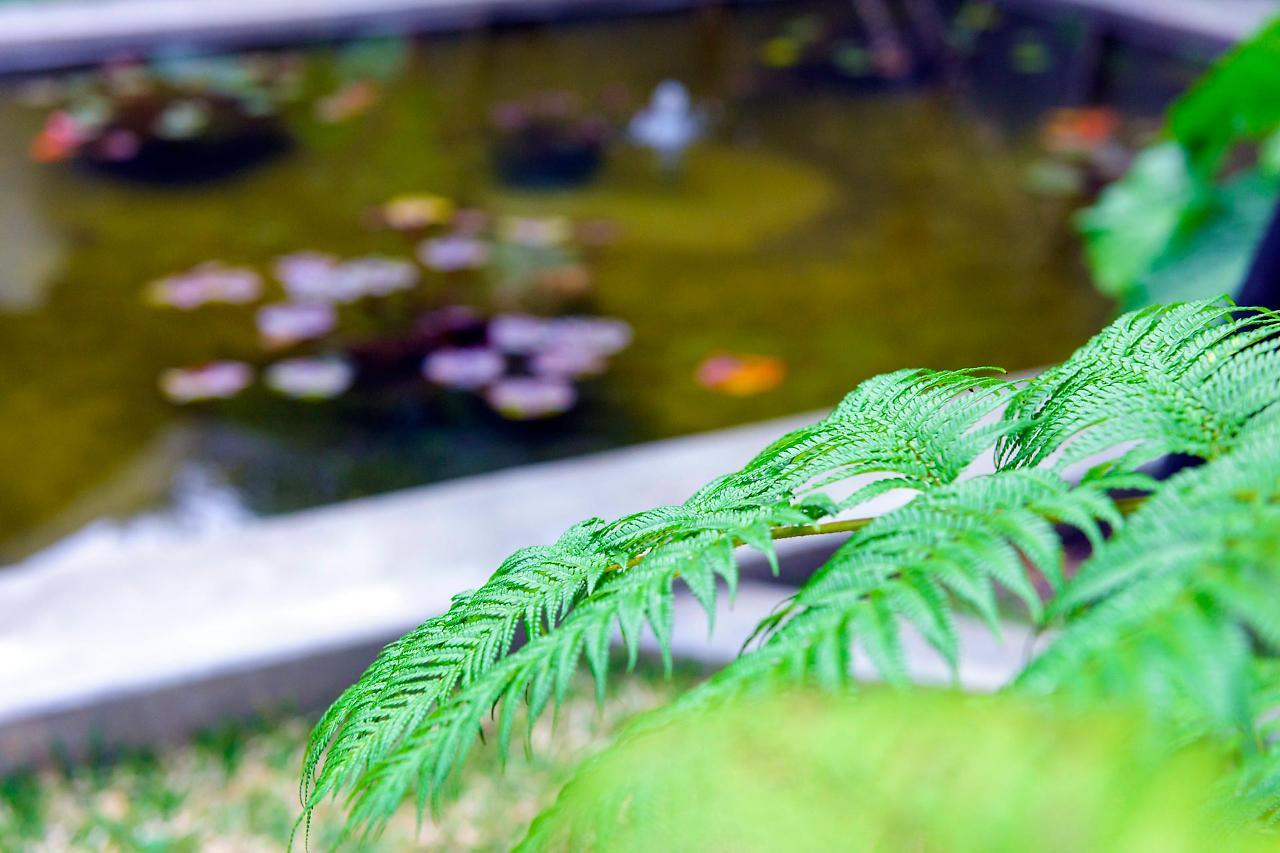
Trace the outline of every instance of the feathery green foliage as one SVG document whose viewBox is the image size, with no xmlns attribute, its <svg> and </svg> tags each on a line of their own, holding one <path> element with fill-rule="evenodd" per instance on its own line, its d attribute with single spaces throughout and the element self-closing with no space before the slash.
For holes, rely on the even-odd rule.
<svg viewBox="0 0 1280 853">
<path fill-rule="evenodd" d="M 1277 674 L 1271 656 L 1280 648 L 1280 441 L 1273 417 L 1252 425 L 1235 450 L 1207 464 L 1175 475 L 1091 558 L 1051 606 L 1067 623 L 1058 638 L 1019 676 L 1018 687 L 1035 692 L 1141 699 L 1151 710 L 1199 733 L 1205 730 L 1236 741 L 1250 759 L 1268 751 L 1265 716 L 1276 707 Z"/>
<path fill-rule="evenodd" d="M 780 438 L 740 470 L 710 483 L 682 505 L 577 525 L 554 544 L 515 553 L 481 589 L 457 597 L 449 610 L 390 646 L 320 721 L 310 743 L 303 793 L 307 813 L 329 795 L 348 794 L 352 829 L 374 830 L 413 792 L 421 809 L 440 794 L 493 713 L 499 750 L 506 751 L 521 704 L 530 722 L 559 702 L 583 658 L 604 692 L 612 640 L 619 631 L 633 664 L 645 629 L 668 651 L 677 580 L 712 614 L 719 584 L 735 589 L 737 545 L 772 554 L 773 538 L 856 531 L 802 589 L 759 627 L 759 645 L 656 716 L 652 724 L 763 686 L 811 684 L 830 689 L 850 685 L 853 648 L 860 648 L 891 684 L 910 680 L 902 652 L 902 630 L 915 630 L 954 667 L 961 654 L 953 613 L 957 605 L 976 611 L 998 632 L 997 588 L 1020 600 L 1030 620 L 1055 638 L 1010 688 L 1024 693 L 1141 700 L 1182 727 L 1186 737 L 1213 737 L 1238 757 L 1238 789 L 1260 815 L 1280 804 L 1280 769 L 1266 728 L 1280 691 L 1274 660 L 1280 630 L 1280 317 L 1212 300 L 1147 309 L 1123 316 L 1065 362 L 1018 388 L 988 371 L 902 371 L 863 382 L 824 420 Z M 1138 467 L 1168 452 L 1196 455 L 1207 463 L 1157 484 Z M 1073 578 L 1065 571 L 1062 527 L 1080 530 L 1095 548 Z M 893 489 L 915 497 L 869 522 L 855 517 L 859 506 Z M 1130 518 L 1117 489 L 1153 494 Z"/>
<path fill-rule="evenodd" d="M 1001 468 L 1043 465 L 1057 454 L 1057 471 L 1123 445 L 1133 445 L 1113 467 L 1128 468 L 1173 452 L 1213 459 L 1231 446 L 1254 417 L 1273 403 L 1280 378 L 1280 360 L 1272 340 L 1280 330 L 1278 317 L 1266 312 L 1237 319 L 1238 310 L 1229 304 L 1196 302 L 1132 312 L 1106 328 L 1061 365 L 1042 372 L 1016 397 L 1005 418 L 1023 421 L 1026 428 L 1002 441 L 996 451 Z"/>
</svg>

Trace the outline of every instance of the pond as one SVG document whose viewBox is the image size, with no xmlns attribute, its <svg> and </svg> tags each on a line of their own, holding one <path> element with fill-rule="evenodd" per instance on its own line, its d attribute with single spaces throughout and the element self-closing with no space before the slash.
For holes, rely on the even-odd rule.
<svg viewBox="0 0 1280 853">
<path fill-rule="evenodd" d="M 166 57 L 149 71 L 135 62 L 59 78 L 9 81 L 0 97 L 0 459 L 0 563 L 20 559 L 95 520 L 188 511 L 210 523 L 268 515 L 516 465 L 828 407 L 862 378 L 897 367 L 993 364 L 1024 370 L 1062 358 L 1105 320 L 1112 308 L 1091 289 L 1068 218 L 1081 199 L 1028 182 L 1044 153 L 1036 121 L 1063 91 L 1053 30 L 1000 30 L 998 58 L 921 80 L 909 71 L 869 82 L 820 79 L 795 58 L 805 32 L 847 14 L 848 4 L 784 5 L 478 30 L 459 34 L 318 45 L 205 63 Z M 221 75 L 263 99 L 234 118 L 263 132 L 241 148 L 146 148 L 154 140 L 102 126 L 104 74 L 116 94 L 192 77 Z M 666 79 L 685 86 L 688 137 L 657 153 L 630 119 Z M 171 142 L 217 126 L 228 107 L 209 96 L 145 118 Z M 567 128 L 592 143 L 549 166 L 528 152 Z M 840 61 L 861 71 L 885 58 L 854 47 Z M 585 317 L 559 326 L 529 318 Z M 80 124 L 50 122 L 59 110 Z M 573 339 L 557 349 L 546 336 Z"/>
</svg>

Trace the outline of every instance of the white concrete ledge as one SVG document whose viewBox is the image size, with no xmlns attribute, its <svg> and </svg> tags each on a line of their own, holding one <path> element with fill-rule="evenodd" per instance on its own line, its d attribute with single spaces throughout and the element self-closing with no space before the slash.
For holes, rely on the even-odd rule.
<svg viewBox="0 0 1280 853">
<path fill-rule="evenodd" d="M 1094 16 L 1122 26 L 1142 26 L 1158 32 L 1198 38 L 1226 46 L 1245 39 L 1270 19 L 1280 13 L 1280 0 L 997 0 L 1009 7 L 1044 11 L 1055 9 Z"/>
<path fill-rule="evenodd" d="M 320 38 L 336 38 L 389 28 L 413 27 L 440 30 L 469 28 L 494 21 L 552 19 L 566 15 L 633 13 L 691 7 L 691 0 L 270 0 L 21 0 L 0 5 L 0 71 L 42 70 L 94 62 L 115 52 L 143 50 L 168 42 L 189 42 L 219 48 L 247 47 Z M 1279 0 L 1000 0 L 1014 7 L 1074 11 L 1226 46 L 1240 40 L 1280 11 Z"/>
<path fill-rule="evenodd" d="M 231 533 L 197 541 L 136 538 L 111 549 L 57 549 L 0 572 L 0 770 L 49 761 L 56 742 L 71 757 L 84 757 L 97 739 L 109 745 L 139 745 L 173 740 L 223 719 L 282 704 L 305 710 L 323 706 L 357 675 L 385 643 L 447 607 L 453 594 L 482 584 L 506 555 L 525 545 L 550 542 L 571 525 L 593 515 L 609 518 L 685 499 L 701 485 L 743 464 L 780 434 L 821 417 L 816 414 L 499 472 L 252 523 Z M 751 582 L 767 575 L 762 558 L 743 557 L 744 582 L 732 611 L 722 599 L 716 634 L 710 640 L 696 602 L 685 594 L 678 600 L 674 652 L 715 665 L 732 659 L 755 624 L 789 591 L 783 584 Z M 996 687 L 1016 668 L 1017 635 L 1009 648 L 998 648 L 979 630 L 967 629 L 966 684 L 980 690 Z M 799 582 L 842 541 L 840 536 L 779 541 L 785 580 Z M 908 657 L 922 679 L 938 681 L 946 675 L 941 661 L 919 642 L 910 641 Z M 901 503 L 905 496 L 889 494 L 859 509 L 873 515 Z M 973 471 L 989 469 L 989 460 L 978 461 Z"/>
<path fill-rule="evenodd" d="M 54 717 L 156 691 L 258 670 L 310 657 L 384 643 L 445 608 L 455 593 L 480 585 L 509 553 L 525 545 L 549 542 L 574 523 L 593 515 L 609 518 L 684 499 L 710 479 L 737 468 L 776 437 L 813 416 L 693 436 L 564 461 L 523 467 L 257 522 L 226 536 L 200 542 L 139 542 L 104 557 L 97 552 L 33 559 L 0 572 L 0 766 L 15 763 L 45 748 L 2 733 L 20 721 Z M 342 686 L 341 680 L 328 686 L 328 699 Z"/>
<path fill-rule="evenodd" d="M 639 13 L 688 8 L 691 0 L 270 0 L 23 0 L 0 5 L 0 71 L 42 70 L 96 62 L 116 52 L 145 50 L 170 42 L 228 49 L 422 29 L 444 31 L 472 28 L 493 22 L 551 20 L 568 15 Z"/>
<path fill-rule="evenodd" d="M 680 501 L 721 474 L 735 470 L 783 433 L 823 416 L 813 414 L 488 474 L 270 519 L 202 540 L 126 536 L 108 548 L 56 548 L 0 572 L 0 773 L 60 755 L 83 758 L 96 744 L 137 746 L 172 741 L 221 720 L 280 705 L 306 710 L 322 708 L 359 674 L 382 645 L 447 607 L 454 593 L 481 585 L 508 554 L 522 546 L 550 542 L 571 525 L 590 516 L 609 518 Z M 698 604 L 686 592 L 677 597 L 674 653 L 717 666 L 732 660 L 755 625 L 841 543 L 842 536 L 781 540 L 782 583 L 769 582 L 763 558 L 742 555 L 743 584 L 733 610 L 720 600 L 716 634 L 709 638 Z M 961 683 L 969 689 L 993 690 L 1012 676 L 1029 650 L 1026 630 L 1011 625 L 1000 644 L 981 626 L 962 621 Z M 908 667 L 923 682 L 946 682 L 946 666 L 921 638 L 905 632 Z M 879 515 L 910 498 L 898 491 L 858 507 L 859 514 Z M 994 470 L 988 453 L 968 468 L 969 476 Z M 856 661 L 860 673 L 870 674 L 866 661 Z"/>
</svg>

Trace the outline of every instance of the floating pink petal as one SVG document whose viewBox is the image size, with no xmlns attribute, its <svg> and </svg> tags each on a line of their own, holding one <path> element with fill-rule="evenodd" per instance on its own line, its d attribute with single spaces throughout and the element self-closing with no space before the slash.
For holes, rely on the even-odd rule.
<svg viewBox="0 0 1280 853">
<path fill-rule="evenodd" d="M 31 159 L 40 163 L 56 162 L 73 156 L 81 145 L 90 137 L 90 131 L 79 120 L 66 111 L 59 110 L 51 114 L 42 130 L 32 142 L 29 151 Z"/>
<path fill-rule="evenodd" d="M 529 377 L 510 377 L 494 383 L 485 392 L 485 398 L 490 407 L 506 418 L 513 420 L 527 420 L 552 416 L 566 412 L 575 405 L 577 396 L 573 386 L 564 380 Z"/>
<path fill-rule="evenodd" d="M 529 113 L 523 105 L 517 102 L 503 102 L 492 108 L 490 116 L 492 124 L 499 130 L 508 131 L 513 131 L 523 126 L 529 118 Z"/>
<path fill-rule="evenodd" d="M 252 368 L 245 363 L 233 361 L 219 361 L 188 369 L 168 369 L 160 376 L 160 387 L 163 394 L 171 401 L 177 403 L 188 403 L 202 400 L 231 398 L 238 394 L 251 383 L 253 377 Z"/>
<path fill-rule="evenodd" d="M 265 306 L 258 310 L 256 318 L 259 331 L 265 343 L 272 347 L 282 347 L 323 336 L 333 330 L 337 322 L 337 315 L 333 306 L 323 303 L 284 303 Z"/>
<path fill-rule="evenodd" d="M 581 347 L 563 345 L 545 349 L 532 355 L 529 360 L 529 367 L 536 375 L 544 377 L 577 378 L 599 375 L 604 372 L 607 366 L 605 359 L 599 352 Z"/>
<path fill-rule="evenodd" d="M 475 390 L 491 383 L 499 378 L 506 370 L 506 360 L 499 352 L 486 348 L 477 347 L 473 348 L 444 348 L 431 353 L 424 360 L 422 370 L 424 376 L 433 383 L 443 386 L 463 390 Z"/>
<path fill-rule="evenodd" d="M 306 400 L 322 400 L 338 396 L 348 390 L 354 381 L 355 371 L 350 362 L 338 357 L 288 359 L 268 367 L 265 376 L 265 383 L 275 391 L 289 397 Z"/>
<path fill-rule="evenodd" d="M 785 377 L 785 365 L 779 358 L 750 354 L 717 354 L 707 358 L 698 367 L 695 375 L 699 384 L 711 390 L 731 396 L 742 397 L 755 395 L 776 388 Z"/>
<path fill-rule="evenodd" d="M 431 269 L 442 272 L 451 272 L 481 267 L 488 263 L 490 252 L 488 243 L 469 237 L 458 235 L 451 235 L 424 241 L 418 246 L 418 257 L 424 265 Z"/>
<path fill-rule="evenodd" d="M 576 263 L 567 263 L 544 268 L 533 276 L 533 282 L 537 291 L 551 297 L 563 300 L 569 300 L 582 296 L 590 291 L 592 284 L 591 275 L 586 266 Z"/>
<path fill-rule="evenodd" d="M 625 349 L 632 342 L 633 334 L 630 325 L 623 321 L 609 318 L 582 316 L 571 316 L 550 320 L 546 344 L 551 347 L 572 347 L 596 352 L 603 355 L 612 355 Z"/>
</svg>

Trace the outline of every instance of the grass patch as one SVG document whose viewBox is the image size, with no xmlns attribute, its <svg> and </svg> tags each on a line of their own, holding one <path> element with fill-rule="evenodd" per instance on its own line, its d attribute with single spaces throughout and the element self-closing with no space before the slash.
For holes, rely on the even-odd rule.
<svg viewBox="0 0 1280 853">
<path fill-rule="evenodd" d="M 299 813 L 298 784 L 303 748 L 313 720 L 297 715 L 281 715 L 244 722 L 227 722 L 199 734 L 187 744 L 79 766 L 20 773 L 0 781 L 0 850 L 45 851 L 245 851 L 281 851 Z M 634 674 L 617 678 L 603 709 L 597 709 L 589 679 L 582 677 L 554 723 L 547 718 L 536 724 L 531 737 L 534 758 L 513 760 L 502 768 L 492 744 L 480 747 L 459 781 L 461 794 L 448 802 L 438 817 L 417 823 L 412 805 L 406 805 L 376 842 L 337 844 L 343 816 L 340 805 L 320 810 L 310 832 L 313 851 L 506 850 L 521 838 L 534 815 L 550 804 L 576 763 L 602 746 L 625 720 L 642 710 L 663 704 L 698 678 L 693 670 L 682 670 L 668 683 L 657 669 L 643 667 Z"/>
</svg>

